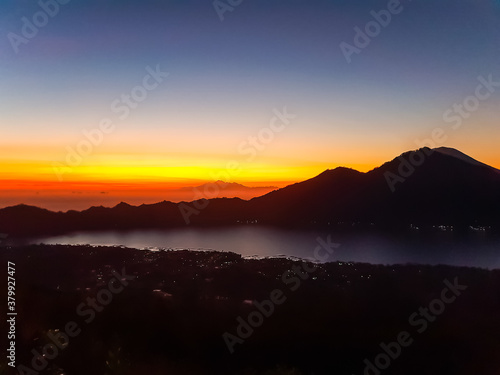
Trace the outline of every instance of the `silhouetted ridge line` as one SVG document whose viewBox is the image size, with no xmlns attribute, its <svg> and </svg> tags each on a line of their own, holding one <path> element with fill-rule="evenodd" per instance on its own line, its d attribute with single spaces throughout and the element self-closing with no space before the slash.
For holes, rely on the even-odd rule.
<svg viewBox="0 0 500 375">
<path fill-rule="evenodd" d="M 411 224 L 426 226 L 445 224 L 466 227 L 470 225 L 488 225 L 497 227 L 500 222 L 500 171 L 475 160 L 455 149 L 443 148 L 433 149 L 423 148 L 418 150 L 406 152 L 379 167 L 365 173 L 344 167 L 326 170 L 314 178 L 287 186 L 248 201 L 237 198 L 224 198 L 176 203 L 165 201 L 153 204 L 133 206 L 123 202 L 111 208 L 93 207 L 83 211 L 53 212 L 41 208 L 24 205 L 9 207 L 0 210 L 0 232 L 14 236 L 47 235 L 83 230 L 124 230 L 153 228 L 170 228 L 186 226 L 185 216 L 181 215 L 181 208 L 193 209 L 189 219 L 189 225 L 227 225 L 252 223 L 300 227 L 352 225 L 372 225 L 384 227 L 406 228 Z M 390 174 L 400 178 L 391 191 L 387 178 Z"/>
</svg>

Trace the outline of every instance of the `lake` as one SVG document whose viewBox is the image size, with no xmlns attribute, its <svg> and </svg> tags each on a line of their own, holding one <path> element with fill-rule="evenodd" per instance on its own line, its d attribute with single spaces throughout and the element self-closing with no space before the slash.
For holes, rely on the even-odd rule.
<svg viewBox="0 0 500 375">
<path fill-rule="evenodd" d="M 459 236 L 451 232 L 432 233 L 423 235 L 417 232 L 409 232 L 403 235 L 390 235 L 386 233 L 341 233 L 324 230 L 293 230 L 255 226 L 238 226 L 223 228 L 180 228 L 169 230 L 141 230 L 126 232 L 111 231 L 97 232 L 80 232 L 34 240 L 30 243 L 61 244 L 84 244 L 109 246 L 118 245 L 140 249 L 155 248 L 230 251 L 249 257 L 295 257 L 313 260 L 318 236 L 326 240 L 329 234 L 332 241 L 340 245 L 328 260 L 363 262 L 375 264 L 441 264 L 490 268 L 500 268 L 500 238 L 482 233 L 473 233 Z"/>
</svg>

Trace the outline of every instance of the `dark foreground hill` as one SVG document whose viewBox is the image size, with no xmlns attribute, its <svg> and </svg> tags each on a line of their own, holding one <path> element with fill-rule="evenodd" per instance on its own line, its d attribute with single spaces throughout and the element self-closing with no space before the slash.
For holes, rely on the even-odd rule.
<svg viewBox="0 0 500 375">
<path fill-rule="evenodd" d="M 16 292 L 16 366 L 26 366 L 21 373 L 89 375 L 94 374 L 161 374 L 274 375 L 389 374 L 496 375 L 500 366 L 500 322 L 500 271 L 442 266 L 381 266 L 337 262 L 318 265 L 284 259 L 249 260 L 232 253 L 173 251 L 151 252 L 131 249 L 82 246 L 31 246 L 0 249 L 1 264 L 15 263 Z M 4 355 L 0 361 L 2 374 L 14 374 Z M 223 338 L 224 333 L 241 339 L 232 342 L 232 355 Z M 25 368 L 33 369 L 33 357 L 38 358 L 36 373 Z M 1 352 L 6 353 L 6 337 L 0 344 Z M 2 333 L 9 331 L 4 318 L 1 324 Z M 271 307 L 263 301 L 271 299 L 279 302 Z M 0 284 L 2 290 L 7 290 L 6 276 Z M 364 373 L 368 362 L 385 370 L 372 367 Z M 237 328 L 243 321 L 247 328 Z M 69 333 L 67 340 L 59 333 Z M 394 344 L 398 340 L 406 345 Z"/>
<path fill-rule="evenodd" d="M 385 227 L 408 227 L 411 223 L 418 226 L 449 225 L 465 228 L 471 226 L 500 226 L 500 171 L 479 162 L 456 150 L 445 148 L 433 149 L 425 148 L 405 153 L 370 172 L 364 173 L 342 167 L 328 170 L 309 180 L 286 187 L 247 201 L 236 198 L 223 198 L 176 203 L 166 201 L 149 205 L 133 206 L 122 203 L 113 208 L 93 207 L 84 211 L 52 212 L 38 208 L 21 205 L 0 210 L 0 232 L 13 236 L 56 234 L 80 230 L 123 230 L 147 228 L 169 228 L 188 225 L 231 225 L 243 223 L 253 223 L 302 227 L 309 226 L 331 226 L 355 223 Z"/>
</svg>

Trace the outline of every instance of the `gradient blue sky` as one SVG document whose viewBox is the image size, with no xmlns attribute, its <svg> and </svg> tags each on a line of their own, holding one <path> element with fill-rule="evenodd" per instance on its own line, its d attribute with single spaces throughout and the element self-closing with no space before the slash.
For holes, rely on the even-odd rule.
<svg viewBox="0 0 500 375">
<path fill-rule="evenodd" d="M 409 149 L 416 148 L 415 139 L 428 137 L 435 126 L 445 128 L 449 137 L 445 146 L 455 147 L 483 161 L 500 167 L 498 91 L 456 130 L 442 120 L 443 112 L 475 91 L 480 74 L 500 79 L 500 2 L 491 0 L 401 1 L 404 9 L 349 65 L 338 46 L 343 40 L 352 44 L 355 26 L 363 27 L 371 19 L 370 10 L 386 9 L 388 1 L 245 0 L 221 21 L 210 1 L 180 0 L 176 1 L 72 0 L 16 54 L 7 39 L 8 32 L 20 33 L 22 16 L 30 17 L 40 9 L 36 1 L 3 0 L 0 4 L 0 131 L 0 164 L 12 167 L 13 163 L 26 166 L 25 177 L 38 174 L 53 179 L 42 165 L 55 161 L 64 162 L 65 147 L 78 144 L 82 130 L 96 127 L 101 118 L 112 116 L 109 103 L 141 82 L 146 67 L 159 65 L 171 74 L 126 120 L 117 122 L 117 128 L 83 163 L 95 178 L 127 163 L 140 167 L 205 167 L 193 174 L 192 179 L 210 179 L 207 171 L 224 168 L 226 160 L 242 158 L 237 151 L 238 144 L 268 125 L 275 108 L 286 107 L 298 117 L 261 152 L 253 163 L 244 167 L 254 170 L 243 175 L 247 181 L 298 180 L 311 177 L 327 167 L 342 165 L 367 170 Z M 172 168 L 172 173 L 161 171 L 161 177 L 166 180 L 190 176 L 178 174 Z M 75 175 L 84 178 L 86 169 L 77 170 Z M 152 168 L 147 176 L 152 178 L 157 171 Z M 13 178 L 14 174 L 4 174 L 3 178 Z"/>
</svg>

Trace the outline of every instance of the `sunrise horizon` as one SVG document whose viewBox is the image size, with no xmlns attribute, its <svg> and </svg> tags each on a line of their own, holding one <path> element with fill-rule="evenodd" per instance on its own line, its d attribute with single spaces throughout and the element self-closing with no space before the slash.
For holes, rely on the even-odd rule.
<svg viewBox="0 0 500 375">
<path fill-rule="evenodd" d="M 287 186 L 314 178 L 326 171 L 338 168 L 349 168 L 364 174 L 380 167 L 384 164 L 398 158 L 405 153 L 419 150 L 418 147 L 401 152 L 375 165 L 362 164 L 344 165 L 325 165 L 306 168 L 298 168 L 302 174 L 294 179 L 264 179 L 238 178 L 242 171 L 237 161 L 227 164 L 232 167 L 223 170 L 207 169 L 205 173 L 214 179 L 210 179 L 182 177 L 174 178 L 152 174 L 138 178 L 131 178 L 121 171 L 123 175 L 108 174 L 107 178 L 99 178 L 83 180 L 76 179 L 77 173 L 71 178 L 55 180 L 53 175 L 46 179 L 33 180 L 13 179 L 3 179 L 0 189 L 3 199 L 3 204 L 0 208 L 19 205 L 31 205 L 55 211 L 81 210 L 94 206 L 112 207 L 122 202 L 133 205 L 152 204 L 167 201 L 176 203 L 185 201 L 190 202 L 202 199 L 208 199 L 224 197 L 248 200 Z M 457 149 L 437 145 L 429 139 L 429 144 L 419 144 L 425 147 L 431 146 L 431 149 L 448 149 L 462 151 Z M 466 155 L 476 160 L 497 169 L 498 167 L 472 155 Z M 284 169 L 290 172 L 294 168 Z M 277 175 L 275 170 L 273 176 Z"/>
<path fill-rule="evenodd" d="M 489 165 L 500 168 L 500 151 L 497 146 L 500 131 L 497 121 L 500 82 L 496 74 L 500 53 L 493 47 L 500 36 L 495 23 L 499 5 L 492 1 L 458 5 L 450 0 L 431 6 L 423 3 L 397 0 L 349 5 L 342 1 L 319 2 L 314 7 L 296 0 L 284 8 L 259 0 L 254 5 L 242 4 L 231 9 L 194 1 L 166 5 L 154 0 L 144 3 L 111 1 L 104 6 L 96 0 L 84 4 L 62 1 L 48 8 L 45 3 L 1 4 L 6 38 L 0 39 L 0 48 L 4 73 L 0 146 L 0 206 L 4 207 L 24 196 L 36 202 L 40 194 L 71 203 L 71 196 L 79 206 L 77 195 L 96 195 L 113 191 L 148 201 L 162 189 L 174 189 L 223 179 L 249 186 L 281 186 L 311 178 L 327 169 L 343 166 L 366 172 L 404 152 L 427 145 L 453 147 Z M 465 18 L 469 32 L 445 33 L 441 30 L 461 30 Z M 42 27 L 38 18 L 47 17 L 47 24 Z M 430 26 L 422 31 L 421 21 Z M 418 53 L 421 46 L 427 53 Z"/>
</svg>

